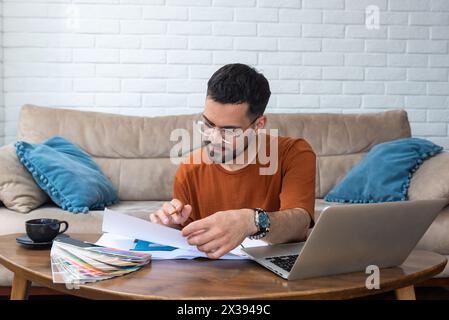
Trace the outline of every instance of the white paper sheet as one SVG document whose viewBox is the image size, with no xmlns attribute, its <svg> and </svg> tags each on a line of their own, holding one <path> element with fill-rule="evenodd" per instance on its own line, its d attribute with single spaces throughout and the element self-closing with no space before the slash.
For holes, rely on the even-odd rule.
<svg viewBox="0 0 449 320">
<path fill-rule="evenodd" d="M 246 238 L 242 243 L 241 245 L 230 252 L 231 253 L 238 255 L 246 255 L 242 250 L 241 252 L 242 247 L 245 248 L 257 247 L 262 246 L 266 246 L 269 244 L 262 240 L 252 240 L 248 238 Z"/>
<path fill-rule="evenodd" d="M 152 256 L 153 260 L 180 259 L 192 259 L 196 258 L 201 257 L 207 258 L 206 254 L 197 250 L 196 251 L 181 249 L 177 249 L 172 251 L 162 251 L 154 250 L 148 251 Z M 101 237 L 96 243 L 98 245 L 119 249 L 126 250 L 133 250 L 135 246 L 135 240 L 131 238 L 128 238 L 108 233 L 104 233 Z M 231 254 L 227 254 L 220 259 L 245 259 L 245 256 Z"/>
<path fill-rule="evenodd" d="M 134 248 L 135 244 L 135 239 L 125 237 L 108 233 L 103 233 L 103 234 L 98 240 L 95 244 L 101 246 L 107 247 L 124 250 L 130 250 Z"/>
<path fill-rule="evenodd" d="M 189 245 L 185 237 L 183 237 L 180 231 L 173 228 L 168 227 L 153 223 L 152 222 L 135 217 L 111 210 L 106 207 L 103 217 L 102 231 L 127 238 L 138 239 L 188 250 L 197 251 L 197 247 Z"/>
<path fill-rule="evenodd" d="M 96 244 L 120 249 L 129 250 L 134 249 L 135 244 L 133 240 L 137 239 L 159 244 L 179 248 L 172 251 L 151 251 L 153 259 L 191 259 L 199 257 L 207 257 L 206 254 L 200 251 L 194 246 L 189 245 L 179 230 L 153 223 L 149 221 L 134 217 L 115 211 L 106 208 L 104 212 L 102 230 L 105 234 L 98 240 Z M 247 255 L 241 251 L 241 247 L 239 246 L 227 254 L 221 257 L 221 259 L 248 259 Z M 268 245 L 263 241 L 246 239 L 242 244 L 243 247 L 250 247 Z"/>
</svg>

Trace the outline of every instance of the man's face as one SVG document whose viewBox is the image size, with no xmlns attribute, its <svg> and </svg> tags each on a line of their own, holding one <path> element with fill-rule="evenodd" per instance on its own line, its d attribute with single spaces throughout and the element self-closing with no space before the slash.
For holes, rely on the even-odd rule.
<svg viewBox="0 0 449 320">
<path fill-rule="evenodd" d="M 205 109 L 203 113 L 204 117 L 203 121 L 204 121 L 213 127 L 232 129 L 237 129 L 239 133 L 248 128 L 255 117 L 251 119 L 248 115 L 249 106 L 248 103 L 236 104 L 222 104 L 207 97 L 205 105 Z M 213 162 L 220 163 L 228 162 L 234 159 L 246 149 L 248 145 L 248 140 L 252 138 L 254 134 L 254 131 L 249 129 L 244 134 L 237 138 L 223 137 L 218 130 L 214 130 L 212 135 L 203 137 L 203 140 L 206 145 L 209 157 Z M 228 143 L 224 142 L 222 138 L 225 138 Z M 255 127 L 254 123 L 251 128 Z M 243 138 L 244 136 L 249 138 Z"/>
</svg>

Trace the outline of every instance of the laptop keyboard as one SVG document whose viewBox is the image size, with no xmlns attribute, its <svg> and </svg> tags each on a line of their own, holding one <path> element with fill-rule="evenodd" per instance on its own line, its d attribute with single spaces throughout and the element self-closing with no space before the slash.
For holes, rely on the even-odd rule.
<svg viewBox="0 0 449 320">
<path fill-rule="evenodd" d="M 264 258 L 267 260 L 284 270 L 288 272 L 290 272 L 292 268 L 298 257 L 298 254 L 294 255 L 290 255 L 273 257 Z"/>
</svg>

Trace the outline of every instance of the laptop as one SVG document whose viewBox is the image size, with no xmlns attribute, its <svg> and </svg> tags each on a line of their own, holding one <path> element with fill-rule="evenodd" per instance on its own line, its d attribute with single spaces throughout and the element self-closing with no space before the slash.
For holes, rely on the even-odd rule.
<svg viewBox="0 0 449 320">
<path fill-rule="evenodd" d="M 409 255 L 443 207 L 449 203 L 448 199 L 421 200 L 360 204 L 336 205 L 324 208 L 310 234 L 305 242 L 254 247 L 242 249 L 249 257 L 283 278 L 288 280 L 301 279 L 361 271 L 365 271 L 367 266 L 375 265 L 381 268 L 394 267 L 402 264 Z"/>
</svg>

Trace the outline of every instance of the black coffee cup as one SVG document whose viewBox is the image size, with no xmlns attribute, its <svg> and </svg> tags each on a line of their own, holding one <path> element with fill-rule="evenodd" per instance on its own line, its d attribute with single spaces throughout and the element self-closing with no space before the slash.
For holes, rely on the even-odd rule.
<svg viewBox="0 0 449 320">
<path fill-rule="evenodd" d="M 40 219 L 35 219 L 26 221 L 26 233 L 30 239 L 37 243 L 47 242 L 51 242 L 55 237 L 63 233 L 67 230 L 69 225 L 68 222 L 55 219 L 42 218 Z M 61 224 L 65 224 L 65 227 L 61 232 L 60 229 Z"/>
</svg>

